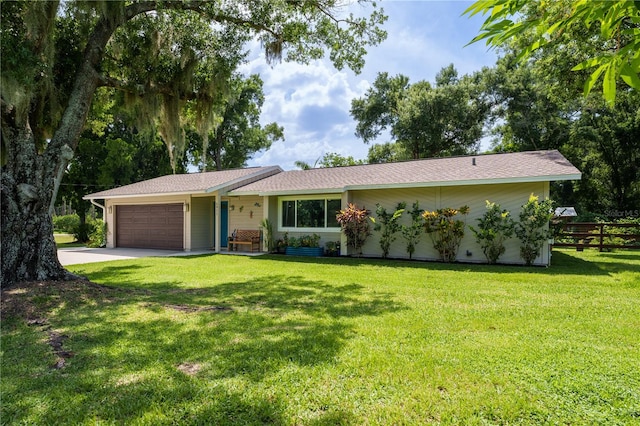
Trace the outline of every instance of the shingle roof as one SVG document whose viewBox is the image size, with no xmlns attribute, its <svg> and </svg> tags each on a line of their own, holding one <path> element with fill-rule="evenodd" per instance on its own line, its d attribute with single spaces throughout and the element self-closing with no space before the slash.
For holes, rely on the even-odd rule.
<svg viewBox="0 0 640 426">
<path fill-rule="evenodd" d="M 83 199 L 99 199 L 154 195 L 206 193 L 222 190 L 230 190 L 282 171 L 277 165 L 267 167 L 258 167 L 199 173 L 170 175 L 147 180 L 116 188 L 87 195 Z"/>
<path fill-rule="evenodd" d="M 404 162 L 306 170 L 286 171 L 244 186 L 233 191 L 233 195 L 251 194 L 270 195 L 278 195 L 327 192 L 334 193 L 352 189 L 361 189 L 438 186 L 547 181 L 580 179 L 581 172 L 556 150 L 454 157 L 417 160 Z"/>
</svg>

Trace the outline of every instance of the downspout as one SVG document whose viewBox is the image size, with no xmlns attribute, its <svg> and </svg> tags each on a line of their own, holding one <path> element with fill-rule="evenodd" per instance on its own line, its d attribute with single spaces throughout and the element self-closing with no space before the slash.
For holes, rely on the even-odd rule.
<svg viewBox="0 0 640 426">
<path fill-rule="evenodd" d="M 104 237 L 103 243 L 100 247 L 105 247 L 107 244 L 107 239 L 108 241 L 107 234 L 107 230 L 106 225 L 107 227 L 106 207 L 94 201 L 94 199 L 89 199 L 92 205 L 99 207 L 103 212 L 103 217 L 104 229 L 103 227 L 104 232 L 103 239 Z"/>
<path fill-rule="evenodd" d="M 93 200 L 95 199 L 90 199 L 89 201 L 94 205 L 102 209 L 103 213 L 103 219 L 106 223 L 106 210 L 105 206 L 101 205 L 98 203 Z"/>
</svg>

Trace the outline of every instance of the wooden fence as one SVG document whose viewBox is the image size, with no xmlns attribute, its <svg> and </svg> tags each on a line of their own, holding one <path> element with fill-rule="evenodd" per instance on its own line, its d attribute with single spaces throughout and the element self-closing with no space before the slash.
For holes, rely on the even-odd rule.
<svg viewBox="0 0 640 426">
<path fill-rule="evenodd" d="M 576 247 L 577 251 L 581 251 L 585 248 L 598 248 L 601 252 L 607 250 L 616 248 L 633 249 L 640 249 L 640 224 L 630 223 L 592 223 L 563 223 L 559 234 L 555 237 L 554 247 Z"/>
</svg>

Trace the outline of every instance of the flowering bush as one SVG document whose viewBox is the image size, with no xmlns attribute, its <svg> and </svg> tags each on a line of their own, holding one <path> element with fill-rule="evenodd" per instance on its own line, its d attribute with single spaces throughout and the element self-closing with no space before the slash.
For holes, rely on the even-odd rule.
<svg viewBox="0 0 640 426">
<path fill-rule="evenodd" d="M 466 216 L 469 212 L 469 207 L 465 205 L 457 209 L 449 208 L 439 209 L 435 211 L 425 211 L 422 215 L 424 222 L 425 231 L 429 234 L 432 240 L 434 248 L 438 251 L 441 260 L 445 262 L 455 262 L 461 241 L 464 236 L 465 222 L 454 218 L 458 214 Z"/>
</svg>

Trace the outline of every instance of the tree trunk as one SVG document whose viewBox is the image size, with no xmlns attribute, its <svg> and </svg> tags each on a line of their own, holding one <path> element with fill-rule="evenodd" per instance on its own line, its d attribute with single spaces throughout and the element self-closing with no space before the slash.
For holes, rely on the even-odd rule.
<svg viewBox="0 0 640 426">
<path fill-rule="evenodd" d="M 43 160 L 43 156 L 37 152 L 33 134 L 28 124 L 9 126 L 3 121 L 3 137 L 11 138 L 11 143 L 7 144 L 7 164 L 3 166 L 1 178 L 1 201 L 2 215 L 1 238 L 1 270 L 2 274 L 1 287 L 4 288 L 16 282 L 38 280 L 61 280 L 78 278 L 65 270 L 58 261 L 56 245 L 53 236 L 53 226 L 49 209 L 54 183 L 52 177 L 56 166 Z"/>
<path fill-rule="evenodd" d="M 137 15 L 156 8 L 155 1 L 131 4 L 124 14 L 111 19 L 107 17 L 98 22 L 85 48 L 83 61 L 77 72 L 67 105 L 52 139 L 45 143 L 44 152 L 38 149 L 28 112 L 19 112 L 12 106 L 2 102 L 2 141 L 5 148 L 6 162 L 2 169 L 1 180 L 2 189 L 1 200 L 2 213 L 1 234 L 1 280 L 0 287 L 4 288 L 20 281 L 77 279 L 78 277 L 66 271 L 59 262 L 53 232 L 51 201 L 55 200 L 62 175 L 72 157 L 85 124 L 92 100 L 100 79 L 98 72 L 105 46 L 116 28 Z"/>
</svg>

